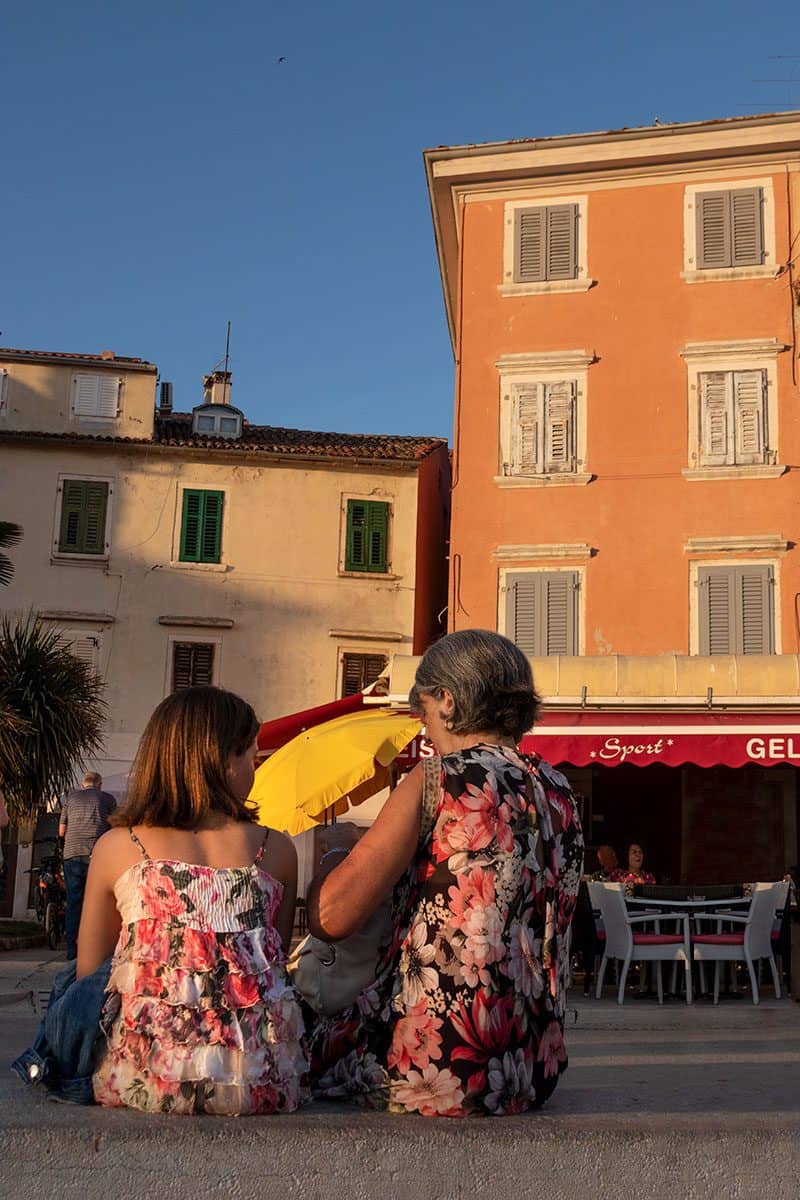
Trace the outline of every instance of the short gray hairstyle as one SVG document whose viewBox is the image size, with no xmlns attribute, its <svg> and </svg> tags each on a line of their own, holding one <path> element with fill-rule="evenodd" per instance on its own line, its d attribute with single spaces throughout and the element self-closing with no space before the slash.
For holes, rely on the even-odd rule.
<svg viewBox="0 0 800 1200">
<path fill-rule="evenodd" d="M 476 629 L 455 632 L 440 639 L 429 648 L 419 664 L 409 698 L 410 707 L 419 711 L 421 694 L 440 699 L 445 688 L 453 695 L 454 711 L 451 719 L 453 732 L 470 733 L 494 731 L 518 741 L 532 725 L 537 715 L 540 701 L 535 690 L 529 661 L 516 644 L 501 635 L 487 630 Z"/>
</svg>

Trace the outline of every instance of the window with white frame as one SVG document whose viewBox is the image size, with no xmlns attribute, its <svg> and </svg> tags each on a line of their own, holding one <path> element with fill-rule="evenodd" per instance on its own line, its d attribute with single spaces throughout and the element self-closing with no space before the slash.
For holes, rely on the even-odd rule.
<svg viewBox="0 0 800 1200">
<path fill-rule="evenodd" d="M 769 453 L 767 398 L 767 374 L 763 369 L 750 371 L 700 372 L 698 378 L 700 444 L 699 451 L 700 464 L 708 466 L 764 463 L 768 461 Z"/>
<path fill-rule="evenodd" d="M 592 361 L 589 355 L 577 351 L 571 352 L 507 356 L 496 363 L 500 374 L 500 446 L 498 483 L 530 485 L 551 482 L 587 482 L 591 478 L 586 472 L 586 396 L 587 364 Z"/>
<path fill-rule="evenodd" d="M 100 665 L 101 635 L 100 630 L 88 628 L 72 628 L 59 631 L 59 635 L 73 656 L 90 668 L 92 674 L 99 674 Z"/>
<path fill-rule="evenodd" d="M 69 477 L 61 476 L 58 483 L 55 526 L 53 544 L 53 554 L 60 556 L 78 556 L 87 560 L 93 558 L 105 561 L 110 551 L 109 527 L 113 480 L 94 477 Z"/>
<path fill-rule="evenodd" d="M 767 655 L 775 652 L 774 620 L 774 573 L 772 565 L 755 563 L 748 565 L 701 566 L 697 567 L 699 650 L 700 655 Z"/>
<path fill-rule="evenodd" d="M 119 414 L 122 377 L 101 372 L 93 373 L 78 373 L 73 376 L 72 391 L 72 413 L 79 418 L 96 418 L 109 419 L 114 418 Z"/>
<path fill-rule="evenodd" d="M 685 190 L 684 213 L 684 279 L 689 282 L 769 276 L 775 273 L 776 260 L 775 222 L 773 184 L 770 178 L 747 178 L 734 182 L 689 184 Z"/>
<path fill-rule="evenodd" d="M 588 278 L 587 257 L 587 199 L 586 195 L 557 197 L 538 200 L 513 200 L 506 203 L 504 212 L 503 281 L 499 289 L 503 295 L 520 295 L 561 290 L 580 290 L 588 288 L 594 282 Z"/>
<path fill-rule="evenodd" d="M 688 465 L 683 474 L 690 479 L 706 479 L 753 475 L 766 477 L 782 475 L 786 468 L 778 463 L 778 433 L 777 358 L 787 347 L 773 338 L 727 342 L 689 343 L 680 351 L 687 364 L 688 400 Z"/>
<path fill-rule="evenodd" d="M 193 411 L 193 432 L 210 436 L 214 435 L 224 437 L 237 438 L 241 436 L 243 417 L 241 411 L 228 405 L 211 404 L 196 407 Z"/>
</svg>

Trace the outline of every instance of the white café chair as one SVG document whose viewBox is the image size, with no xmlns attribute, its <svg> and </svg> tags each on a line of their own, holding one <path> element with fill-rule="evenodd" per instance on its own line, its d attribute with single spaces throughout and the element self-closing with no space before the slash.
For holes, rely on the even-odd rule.
<svg viewBox="0 0 800 1200">
<path fill-rule="evenodd" d="M 589 882 L 588 887 L 592 906 L 600 909 L 605 931 L 605 946 L 596 985 L 596 998 L 600 998 L 608 960 L 620 960 L 617 1003 L 623 1004 L 626 979 L 631 961 L 655 961 L 657 965 L 657 987 L 659 1004 L 663 1004 L 663 990 L 661 966 L 662 961 L 683 962 L 685 970 L 687 1003 L 692 1003 L 691 961 L 688 920 L 683 914 L 675 912 L 653 912 L 633 915 L 627 910 L 623 884 Z M 658 931 L 661 920 L 678 921 L 683 931 L 679 934 L 665 934 Z M 645 922 L 655 922 L 657 932 L 638 931 L 636 927 Z"/>
<path fill-rule="evenodd" d="M 754 1005 L 759 1003 L 758 979 L 754 964 L 766 958 L 771 968 L 776 998 L 781 996 L 780 979 L 772 948 L 772 930 L 776 911 L 785 906 L 788 890 L 788 883 L 754 883 L 752 887 L 750 907 L 745 915 L 733 912 L 695 913 L 695 920 L 715 921 L 717 925 L 717 933 L 695 932 L 690 936 L 694 960 L 701 964 L 712 960 L 715 964 L 713 1003 L 719 1004 L 720 962 L 743 962 L 747 965 Z M 723 922 L 741 926 L 733 931 L 722 931 Z"/>
</svg>

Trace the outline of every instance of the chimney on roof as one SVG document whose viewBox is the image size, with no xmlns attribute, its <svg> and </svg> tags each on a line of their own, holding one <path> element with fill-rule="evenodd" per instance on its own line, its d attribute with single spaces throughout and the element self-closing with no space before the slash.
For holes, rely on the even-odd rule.
<svg viewBox="0 0 800 1200">
<path fill-rule="evenodd" d="M 170 415 L 173 410 L 173 386 L 172 382 L 164 381 L 160 383 L 159 402 L 159 413 L 162 415 Z"/>
<path fill-rule="evenodd" d="M 210 375 L 204 376 L 203 384 L 204 394 L 204 403 L 220 405 L 229 405 L 231 389 L 231 371 L 214 370 Z"/>
<path fill-rule="evenodd" d="M 103 350 L 100 356 L 102 360 L 108 360 L 113 361 L 115 358 L 115 352 L 111 350 Z"/>
</svg>

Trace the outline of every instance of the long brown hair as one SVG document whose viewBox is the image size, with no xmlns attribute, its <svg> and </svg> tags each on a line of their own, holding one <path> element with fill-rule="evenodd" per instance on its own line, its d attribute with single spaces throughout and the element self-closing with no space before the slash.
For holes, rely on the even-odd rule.
<svg viewBox="0 0 800 1200">
<path fill-rule="evenodd" d="M 180 690 L 163 700 L 150 717 L 141 739 L 133 767 L 126 804 L 111 823 L 129 827 L 138 824 L 189 829 L 197 828 L 211 810 L 239 821 L 257 821 L 254 807 L 233 792 L 226 767 L 231 756 L 243 754 L 252 743 L 260 726 L 251 706 L 235 694 L 216 687 L 204 686 Z"/>
</svg>

